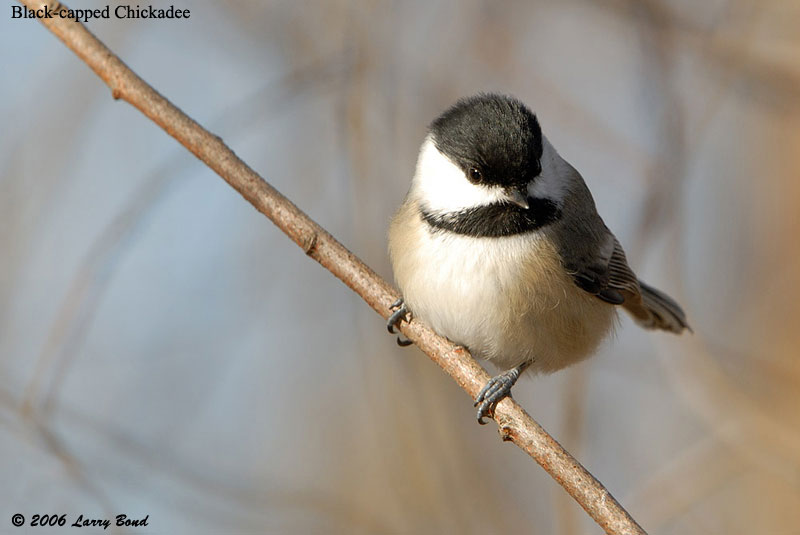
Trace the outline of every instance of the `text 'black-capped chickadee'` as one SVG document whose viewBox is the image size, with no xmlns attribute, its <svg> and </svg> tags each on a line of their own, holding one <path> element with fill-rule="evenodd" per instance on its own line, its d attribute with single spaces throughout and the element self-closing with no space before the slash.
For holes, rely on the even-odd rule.
<svg viewBox="0 0 800 535">
<path fill-rule="evenodd" d="M 620 244 L 598 214 L 592 197 L 580 174 L 558 154 L 541 131 L 537 118 L 522 102 L 504 95 L 483 94 L 463 99 L 434 120 L 423 143 L 409 193 L 390 224 L 389 250 L 395 278 L 403 297 L 389 321 L 390 331 L 408 312 L 450 340 L 507 370 L 489 381 L 476 399 L 479 423 L 510 390 L 522 371 L 552 372 L 589 357 L 613 326 L 620 305 L 643 327 L 680 333 L 688 326 L 684 312 L 672 298 L 636 279 Z"/>
</svg>

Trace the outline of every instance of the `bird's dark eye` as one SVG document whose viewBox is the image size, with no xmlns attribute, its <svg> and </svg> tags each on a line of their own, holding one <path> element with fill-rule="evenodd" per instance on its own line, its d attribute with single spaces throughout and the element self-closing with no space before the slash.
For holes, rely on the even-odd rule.
<svg viewBox="0 0 800 535">
<path fill-rule="evenodd" d="M 480 170 L 475 167 L 471 167 L 468 171 L 467 175 L 469 180 L 473 183 L 477 183 L 481 181 L 482 177 Z"/>
</svg>

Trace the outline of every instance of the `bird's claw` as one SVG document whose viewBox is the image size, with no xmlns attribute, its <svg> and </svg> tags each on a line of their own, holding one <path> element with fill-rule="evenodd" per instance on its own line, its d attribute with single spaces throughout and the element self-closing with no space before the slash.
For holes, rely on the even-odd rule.
<svg viewBox="0 0 800 535">
<path fill-rule="evenodd" d="M 478 394 L 475 401 L 474 406 L 478 407 L 477 414 L 478 423 L 482 425 L 486 424 L 483 418 L 489 416 L 493 417 L 493 411 L 498 402 L 511 395 L 511 389 L 516 382 L 522 372 L 527 368 L 529 364 L 524 364 L 491 378 Z"/>
<path fill-rule="evenodd" d="M 387 320 L 387 330 L 392 334 L 396 334 L 395 327 L 397 327 L 401 321 L 408 321 L 409 312 L 402 297 L 389 306 L 392 311 L 392 313 Z M 399 346 L 404 347 L 412 344 L 413 342 L 398 336 L 397 339 L 397 343 Z"/>
<path fill-rule="evenodd" d="M 399 334 L 396 340 L 397 345 L 401 347 L 406 347 L 413 344 L 412 340 L 402 338 Z"/>
<path fill-rule="evenodd" d="M 396 333 L 395 328 L 401 321 L 405 320 L 408 312 L 404 302 L 403 298 L 400 298 L 392 304 L 389 309 L 393 311 L 387 320 L 387 329 L 391 335 Z"/>
</svg>

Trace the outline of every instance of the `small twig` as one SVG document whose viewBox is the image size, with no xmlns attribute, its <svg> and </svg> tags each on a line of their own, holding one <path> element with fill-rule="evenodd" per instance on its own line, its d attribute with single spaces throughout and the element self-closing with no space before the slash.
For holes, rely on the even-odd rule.
<svg viewBox="0 0 800 535">
<path fill-rule="evenodd" d="M 207 131 L 173 105 L 140 78 L 80 23 L 58 16 L 40 21 L 95 71 L 111 89 L 114 98 L 125 100 L 138 109 L 182 144 L 224 179 L 258 210 L 266 216 L 308 254 L 357 293 L 384 318 L 388 317 L 391 304 L 399 297 L 394 289 L 328 233 L 264 180 L 240 159 L 216 136 Z M 494 416 L 503 439 L 514 443 L 540 464 L 587 512 L 609 534 L 620 535 L 645 534 L 644 530 L 636 523 L 605 488 L 514 401 L 508 398 L 498 404 Z M 465 349 L 456 346 L 416 320 L 401 325 L 400 330 L 446 372 L 473 398 L 490 377 Z M 30 9 L 38 9 L 46 5 L 53 11 L 64 7 L 57 2 L 38 2 L 30 0 L 19 0 Z"/>
</svg>

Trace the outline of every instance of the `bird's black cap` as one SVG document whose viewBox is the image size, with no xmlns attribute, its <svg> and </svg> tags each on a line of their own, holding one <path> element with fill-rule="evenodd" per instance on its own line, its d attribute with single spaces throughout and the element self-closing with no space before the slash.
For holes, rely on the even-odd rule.
<svg viewBox="0 0 800 535">
<path fill-rule="evenodd" d="M 541 172 L 540 161 L 542 153 L 542 134 L 537 118 L 523 103 L 513 97 L 490 93 L 486 93 L 461 99 L 431 123 L 429 129 L 436 147 L 462 169 L 471 181 L 488 185 L 498 185 L 506 187 L 521 186 L 529 182 Z"/>
</svg>

